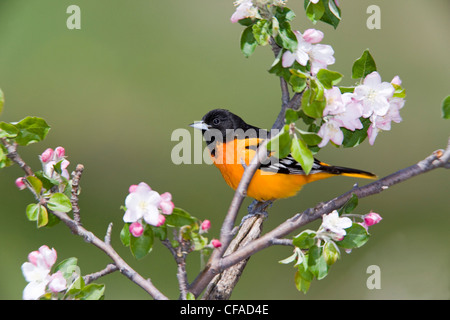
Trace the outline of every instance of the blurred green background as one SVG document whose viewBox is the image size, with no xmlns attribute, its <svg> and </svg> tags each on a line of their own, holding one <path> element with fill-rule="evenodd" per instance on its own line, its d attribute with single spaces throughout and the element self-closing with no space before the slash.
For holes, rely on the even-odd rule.
<svg viewBox="0 0 450 320">
<path fill-rule="evenodd" d="M 150 255 L 139 261 L 134 260 L 129 250 L 120 243 L 119 232 L 123 225 L 121 210 L 129 185 L 144 181 L 161 193 L 170 190 L 175 204 L 199 218 L 212 220 L 211 237 L 218 237 L 220 226 L 233 194 L 215 167 L 204 164 L 174 165 L 171 161 L 171 132 L 177 128 L 185 128 L 212 108 L 226 107 L 258 126 L 270 128 L 280 108 L 279 80 L 267 72 L 274 58 L 268 47 L 260 48 L 247 60 L 239 50 L 240 25 L 230 23 L 229 19 L 234 10 L 232 1 L 206 0 L 177 1 L 59 0 L 0 0 L 0 85 L 7 98 L 1 121 L 17 121 L 29 115 L 42 117 L 53 127 L 45 141 L 19 150 L 24 159 L 37 171 L 40 166 L 37 156 L 48 147 L 65 146 L 72 171 L 77 163 L 85 164 L 80 201 L 82 225 L 102 238 L 109 222 L 114 222 L 112 245 L 134 268 L 171 298 L 177 298 L 176 265 L 165 248 L 157 243 Z M 399 74 L 407 91 L 407 102 L 401 113 L 404 121 L 379 135 L 373 147 L 366 143 L 353 149 L 324 148 L 317 157 L 323 161 L 367 170 L 383 176 L 415 163 L 447 144 L 450 123 L 441 118 L 440 102 L 450 93 L 450 2 L 446 0 L 353 1 L 341 1 L 343 21 L 336 31 L 321 22 L 315 26 L 326 33 L 323 43 L 333 45 L 337 63 L 329 68 L 345 74 L 344 84 L 352 86 L 351 65 L 368 47 L 385 82 Z M 297 292 L 293 281 L 295 269 L 277 262 L 291 254 L 291 248 L 273 247 L 253 255 L 233 294 L 232 299 L 450 299 L 449 262 L 449 174 L 443 170 L 436 170 L 396 186 L 379 195 L 361 200 L 357 211 L 363 214 L 373 209 L 384 217 L 383 221 L 371 229 L 372 237 L 366 246 L 343 256 L 325 279 L 313 282 L 307 295 Z M 73 256 L 78 257 L 82 273 L 86 274 L 101 270 L 110 260 L 96 248 L 71 234 L 64 224 L 39 230 L 25 217 L 25 206 L 34 200 L 31 193 L 15 189 L 14 180 L 23 174 L 17 165 L 0 171 L 0 299 L 20 299 L 26 283 L 20 269 L 29 252 L 45 244 L 58 250 L 58 261 Z M 275 203 L 264 226 L 268 231 L 296 213 L 349 190 L 356 180 L 342 177 L 317 182 L 308 186 L 296 197 Z M 106 299 L 149 299 L 144 291 L 117 272 L 97 281 L 106 284 Z M 302 1 L 290 0 L 287 5 L 298 14 L 293 27 L 303 30 L 314 26 L 305 18 Z M 73 3 L 81 7 L 81 30 L 68 30 L 66 8 Z M 381 30 L 368 30 L 366 9 L 372 3 L 381 7 Z M 377 264 L 381 269 L 381 290 L 368 290 L 366 268 Z M 199 256 L 193 253 L 188 259 L 189 280 L 193 281 L 199 270 Z M 246 200 L 239 217 L 244 215 L 250 200 Z M 318 222 L 307 228 L 317 228 Z"/>
</svg>

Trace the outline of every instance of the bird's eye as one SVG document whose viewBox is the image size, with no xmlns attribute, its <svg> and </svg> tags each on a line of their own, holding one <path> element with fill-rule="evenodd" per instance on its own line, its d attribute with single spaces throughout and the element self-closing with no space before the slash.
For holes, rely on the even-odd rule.
<svg viewBox="0 0 450 320">
<path fill-rule="evenodd" d="M 218 118 L 214 118 L 213 120 L 213 124 L 216 125 L 218 125 L 220 123 L 220 119 Z"/>
</svg>

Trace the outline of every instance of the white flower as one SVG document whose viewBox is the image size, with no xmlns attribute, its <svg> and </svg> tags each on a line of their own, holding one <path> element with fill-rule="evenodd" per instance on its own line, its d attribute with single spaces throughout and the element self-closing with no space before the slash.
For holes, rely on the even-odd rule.
<svg viewBox="0 0 450 320">
<path fill-rule="evenodd" d="M 356 99 L 361 101 L 363 109 L 363 117 L 367 118 L 374 114 L 377 116 L 384 116 L 388 111 L 390 106 L 389 99 L 392 98 L 395 90 L 392 84 L 387 82 L 382 82 L 379 73 L 375 71 L 365 77 L 362 85 L 357 86 L 354 91 Z"/>
<path fill-rule="evenodd" d="M 237 6 L 236 10 L 233 14 L 230 19 L 232 23 L 235 23 L 240 20 L 246 18 L 260 18 L 257 7 L 253 6 L 252 0 L 239 0 L 234 3 L 235 6 Z"/>
<path fill-rule="evenodd" d="M 333 48 L 329 45 L 318 44 L 313 46 L 309 52 L 309 56 L 311 63 L 311 74 L 316 75 L 320 69 L 327 69 L 327 66 L 335 63 L 334 52 Z"/>
<path fill-rule="evenodd" d="M 323 125 L 321 127 L 318 133 L 318 134 L 322 139 L 322 140 L 318 145 L 319 149 L 325 146 L 330 140 L 336 144 L 337 145 L 341 145 L 343 141 L 344 137 L 343 133 L 340 128 L 341 125 L 342 124 L 333 118 L 329 119 L 327 119 Z"/>
<path fill-rule="evenodd" d="M 287 51 L 283 54 L 282 59 L 282 66 L 285 68 L 292 66 L 295 61 L 304 66 L 306 66 L 309 59 L 309 53 L 314 45 L 304 40 L 301 33 L 298 31 L 293 31 L 296 36 L 298 44 L 297 48 L 295 52 Z"/>
<path fill-rule="evenodd" d="M 352 226 L 352 222 L 350 218 L 344 217 L 340 217 L 337 211 L 335 209 L 334 211 L 327 215 L 323 215 L 323 219 L 322 226 L 325 230 L 333 233 L 338 236 L 337 238 L 341 240 L 340 238 L 343 238 L 346 234 L 346 233 L 345 229 L 350 227 Z"/>
<path fill-rule="evenodd" d="M 51 282 L 53 283 L 52 290 L 59 289 L 56 291 L 61 291 L 65 289 L 65 285 L 59 275 L 57 274 L 50 276 L 50 269 L 56 261 L 57 255 L 55 249 L 51 249 L 46 245 L 39 247 L 39 251 L 34 251 L 29 254 L 28 257 L 29 262 L 25 262 L 21 267 L 24 277 L 28 283 L 23 292 L 23 300 L 35 300 L 44 294 L 45 294 L 47 285 Z"/>
<path fill-rule="evenodd" d="M 123 218 L 124 222 L 128 223 L 129 222 L 133 223 L 137 221 L 142 218 L 149 224 L 156 226 L 158 225 L 160 221 L 159 219 L 160 213 L 158 208 L 161 201 L 161 196 L 157 192 L 152 190 L 146 183 L 142 182 L 125 198 L 125 204 L 127 209 Z"/>
</svg>

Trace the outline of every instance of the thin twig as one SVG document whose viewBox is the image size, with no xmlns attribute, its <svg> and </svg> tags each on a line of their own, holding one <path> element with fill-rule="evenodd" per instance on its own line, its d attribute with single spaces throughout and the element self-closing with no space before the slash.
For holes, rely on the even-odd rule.
<svg viewBox="0 0 450 320">
<path fill-rule="evenodd" d="M 71 197 L 71 201 L 74 219 L 76 223 L 81 223 L 80 214 L 80 209 L 78 205 L 78 200 L 79 202 L 78 196 L 80 192 L 79 184 L 81 177 L 82 174 L 84 170 L 84 166 L 82 164 L 78 164 L 74 172 L 72 172 L 72 184 Z"/>
<path fill-rule="evenodd" d="M 104 276 L 112 273 L 118 270 L 118 267 L 114 264 L 108 264 L 104 269 L 94 273 L 87 275 L 83 276 L 83 279 L 86 285 Z"/>
</svg>

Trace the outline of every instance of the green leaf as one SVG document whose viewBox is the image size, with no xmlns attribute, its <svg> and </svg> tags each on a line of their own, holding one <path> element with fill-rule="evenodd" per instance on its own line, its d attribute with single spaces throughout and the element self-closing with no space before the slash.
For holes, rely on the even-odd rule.
<svg viewBox="0 0 450 320">
<path fill-rule="evenodd" d="M 307 249 L 311 248 L 314 244 L 316 240 L 315 241 L 316 232 L 309 230 L 305 230 L 293 239 L 293 245 L 301 249 Z"/>
<path fill-rule="evenodd" d="M 276 9 L 275 14 L 276 19 L 280 22 L 287 22 L 292 21 L 295 17 L 295 13 L 290 9 L 286 7 L 278 7 L 277 5 Z"/>
<path fill-rule="evenodd" d="M 307 85 L 307 81 L 305 78 L 299 77 L 295 75 L 292 75 L 289 80 L 289 83 L 292 87 L 293 91 L 297 92 L 301 92 L 304 91 Z"/>
<path fill-rule="evenodd" d="M 2 113 L 4 104 L 4 94 L 2 90 L 0 88 L 0 114 Z"/>
<path fill-rule="evenodd" d="M 29 221 L 37 221 L 41 205 L 33 203 L 31 204 L 29 204 L 26 209 L 26 215 Z"/>
<path fill-rule="evenodd" d="M 62 193 L 55 193 L 53 194 L 52 194 L 47 202 L 47 207 L 51 210 L 53 211 L 64 212 L 66 213 L 72 210 L 72 205 L 69 198 L 65 195 Z"/>
<path fill-rule="evenodd" d="M 320 20 L 331 25 L 336 29 L 341 19 L 341 13 L 340 8 L 336 5 L 334 0 L 323 0 L 324 2 L 324 13 Z"/>
<path fill-rule="evenodd" d="M 298 112 L 291 109 L 287 109 L 285 113 L 285 118 L 286 122 L 284 123 L 289 124 L 296 122 L 299 118 L 299 116 Z"/>
<path fill-rule="evenodd" d="M 130 223 L 125 223 L 120 233 L 120 238 L 123 244 L 123 245 L 128 247 L 130 244 L 130 240 L 131 234 L 129 231 L 129 229 Z"/>
<path fill-rule="evenodd" d="M 0 122 L 0 138 L 15 138 L 19 132 L 19 128 L 18 130 L 13 124 L 2 122 Z"/>
<path fill-rule="evenodd" d="M 332 71 L 325 69 L 320 69 L 318 73 L 317 74 L 317 78 L 326 89 L 330 89 L 334 86 L 338 84 L 342 79 L 343 75 L 337 72 Z"/>
<path fill-rule="evenodd" d="M 349 214 L 357 207 L 358 203 L 358 197 L 353 193 L 350 199 L 346 202 L 342 208 L 338 210 L 339 214 L 339 215 L 344 214 Z"/>
<path fill-rule="evenodd" d="M 344 135 L 344 139 L 342 145 L 342 146 L 347 148 L 349 147 L 353 147 L 357 146 L 363 142 L 367 137 L 367 131 L 371 124 L 371 122 L 369 118 L 360 118 L 363 125 L 363 129 L 358 129 L 354 131 L 349 130 L 345 128 L 341 127 L 341 132 L 342 130 Z"/>
<path fill-rule="evenodd" d="M 50 128 L 44 119 L 36 117 L 26 117 L 26 118 L 17 123 L 14 124 L 19 131 L 19 132 L 15 140 L 18 144 L 24 146 L 37 142 L 42 141 L 47 135 Z"/>
<path fill-rule="evenodd" d="M 325 8 L 323 2 L 321 1 L 320 0 L 317 4 L 313 3 L 308 0 L 307 3 L 308 1 L 306 8 L 306 14 L 309 19 L 314 23 L 316 23 L 321 19 L 325 12 Z"/>
<path fill-rule="evenodd" d="M 193 217 L 188 213 L 184 210 L 180 208 L 174 208 L 172 214 L 168 215 L 165 216 L 166 220 L 165 219 L 165 224 L 172 227 L 180 227 L 188 225 L 194 225 L 197 221 L 197 219 Z"/>
<path fill-rule="evenodd" d="M 76 298 L 82 300 L 102 300 L 104 297 L 105 286 L 106 285 L 102 284 L 91 283 L 91 284 L 84 286 L 84 287 L 78 295 L 76 295 Z"/>
<path fill-rule="evenodd" d="M 322 93 L 320 89 L 314 90 L 316 89 L 309 88 L 303 93 L 302 100 L 302 109 L 307 116 L 314 118 L 322 118 L 323 114 L 323 110 L 325 109 L 326 103 L 325 99 L 320 99 L 319 94 Z"/>
<path fill-rule="evenodd" d="M 314 164 L 314 159 L 313 155 L 311 151 L 304 142 L 296 137 L 292 140 L 291 149 L 291 153 L 294 159 L 298 162 L 299 162 L 306 174 L 309 174 L 312 168 L 313 162 Z"/>
<path fill-rule="evenodd" d="M 310 287 L 311 281 L 313 280 L 314 276 L 311 272 L 307 267 L 307 264 L 306 267 L 303 263 L 298 265 L 298 269 L 296 273 L 294 278 L 296 287 L 297 289 L 305 294 L 307 293 Z"/>
<path fill-rule="evenodd" d="M 290 136 L 289 133 L 288 125 L 285 125 L 282 131 L 277 135 L 270 140 L 267 146 L 267 149 L 275 152 L 273 156 L 274 156 L 279 159 L 282 159 L 289 155 L 291 151 L 291 141 L 292 141 Z"/>
<path fill-rule="evenodd" d="M 272 74 L 274 74 L 279 77 L 283 77 L 288 83 L 290 81 L 291 73 L 288 68 L 284 68 L 282 65 L 281 56 L 280 54 L 274 61 L 271 67 L 268 72 Z M 282 50 L 280 50 L 280 53 L 282 53 Z"/>
<path fill-rule="evenodd" d="M 315 133 L 311 132 L 304 132 L 300 130 L 297 129 L 303 141 L 309 146 L 315 146 L 321 142 L 322 138 Z"/>
<path fill-rule="evenodd" d="M 0 144 L 0 169 L 6 167 L 13 165 L 13 163 L 11 159 L 7 157 L 8 151 L 4 145 L 2 144 Z"/>
<path fill-rule="evenodd" d="M 329 267 L 325 260 L 324 256 L 323 255 L 322 248 L 319 247 L 315 245 L 310 248 L 309 253 L 308 264 L 308 268 L 315 277 L 319 280 L 323 279 L 327 276 Z"/>
<path fill-rule="evenodd" d="M 39 228 L 47 225 L 48 221 L 49 221 L 47 209 L 45 207 L 40 205 L 39 207 L 37 221 L 37 227 Z"/>
<path fill-rule="evenodd" d="M 292 52 L 295 52 L 297 48 L 298 44 L 296 36 L 291 29 L 289 22 L 280 22 L 279 25 L 279 29 L 278 33 L 275 37 L 275 41 L 279 46 Z"/>
<path fill-rule="evenodd" d="M 58 180 L 50 178 L 44 174 L 42 170 L 38 171 L 37 171 L 34 173 L 37 178 L 41 181 L 43 186 L 46 190 L 50 190 L 51 188 L 60 184 L 60 183 Z"/>
<path fill-rule="evenodd" d="M 79 271 L 79 267 L 77 265 L 78 260 L 74 257 L 72 257 L 64 260 L 59 263 L 55 268 L 54 273 L 58 272 L 56 271 L 61 271 L 63 275 L 64 278 L 69 278 L 72 276 L 73 272 L 77 272 Z"/>
<path fill-rule="evenodd" d="M 40 194 L 42 190 L 43 185 L 42 183 L 37 177 L 33 176 L 27 176 L 26 179 L 33 189 L 37 195 L 41 195 Z"/>
<path fill-rule="evenodd" d="M 325 261 L 328 266 L 330 266 L 336 262 L 340 257 L 340 253 L 338 249 L 336 247 L 333 242 L 329 241 L 327 242 L 326 242 L 323 248 L 323 256 Z"/>
<path fill-rule="evenodd" d="M 249 57 L 255 50 L 258 44 L 258 43 L 254 36 L 253 31 L 253 27 L 251 26 L 247 26 L 249 27 L 245 28 L 241 36 L 241 39 L 240 44 L 241 50 L 245 57 Z"/>
<path fill-rule="evenodd" d="M 352 69 L 352 78 L 355 79 L 364 78 L 369 74 L 377 70 L 375 62 L 368 49 L 366 50 L 365 50 L 361 57 L 354 62 Z"/>
<path fill-rule="evenodd" d="M 346 249 L 358 248 L 362 246 L 368 241 L 369 237 L 369 235 L 364 227 L 359 224 L 355 223 L 353 223 L 351 227 L 345 229 L 346 233 L 345 238 L 341 241 L 336 241 L 337 245 Z"/>
<path fill-rule="evenodd" d="M 270 27 L 271 23 L 268 20 L 262 19 L 252 26 L 252 28 L 254 37 L 259 45 L 264 46 L 268 44 L 269 43 L 270 35 Z"/>
<path fill-rule="evenodd" d="M 139 237 L 130 236 L 130 248 L 132 253 L 136 259 L 140 259 L 147 255 L 152 249 L 154 241 L 154 235 L 152 230 L 149 226 L 145 226 L 144 233 Z"/>
<path fill-rule="evenodd" d="M 442 115 L 444 119 L 450 119 L 450 96 L 448 96 L 443 100 L 442 105 Z"/>
</svg>

